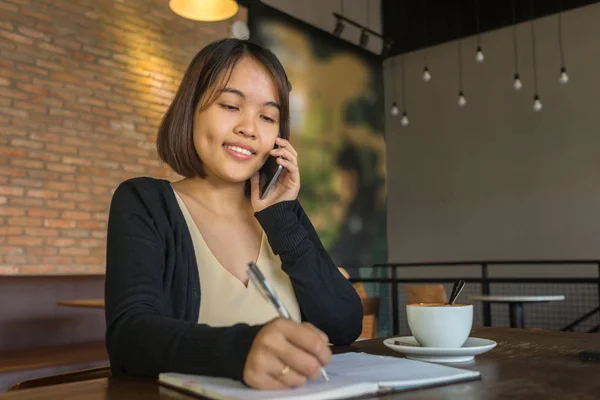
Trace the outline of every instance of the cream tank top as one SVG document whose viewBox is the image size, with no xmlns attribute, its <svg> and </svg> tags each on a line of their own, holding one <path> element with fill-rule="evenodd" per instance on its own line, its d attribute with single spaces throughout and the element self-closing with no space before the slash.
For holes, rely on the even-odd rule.
<svg viewBox="0 0 600 400">
<path fill-rule="evenodd" d="M 263 324 L 279 316 L 275 307 L 264 299 L 256 287 L 250 281 L 247 287 L 238 279 L 221 265 L 208 247 L 185 204 L 178 194 L 174 191 L 175 195 L 188 227 L 193 243 L 200 279 L 201 300 L 198 323 L 205 324 L 215 327 L 232 326 L 238 323 L 245 323 L 251 325 Z M 270 283 L 294 320 L 300 322 L 300 309 L 288 275 L 282 271 L 280 258 L 273 252 L 263 232 L 261 239 L 261 244 L 258 258 L 256 263 L 265 277 Z"/>
</svg>

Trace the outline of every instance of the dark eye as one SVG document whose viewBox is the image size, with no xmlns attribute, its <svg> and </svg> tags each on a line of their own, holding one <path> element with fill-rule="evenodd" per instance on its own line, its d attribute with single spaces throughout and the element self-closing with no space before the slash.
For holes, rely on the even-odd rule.
<svg viewBox="0 0 600 400">
<path fill-rule="evenodd" d="M 237 111 L 238 109 L 237 107 L 225 104 L 220 104 L 220 107 L 228 111 Z"/>
<path fill-rule="evenodd" d="M 261 118 L 265 121 L 269 123 L 274 123 L 277 122 L 273 119 L 266 116 L 262 116 Z"/>
</svg>

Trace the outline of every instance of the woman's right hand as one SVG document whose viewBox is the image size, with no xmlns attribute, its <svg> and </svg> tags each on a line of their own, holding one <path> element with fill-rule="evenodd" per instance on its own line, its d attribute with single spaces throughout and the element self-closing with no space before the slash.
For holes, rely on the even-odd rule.
<svg viewBox="0 0 600 400">
<path fill-rule="evenodd" d="M 331 352 L 327 335 L 308 322 L 300 324 L 288 319 L 279 318 L 270 322 L 261 329 L 255 338 L 250 349 L 244 368 L 243 375 L 244 382 L 251 387 L 258 389 L 271 390 L 284 389 L 302 386 L 310 379 L 318 379 L 321 375 L 321 367 L 329 363 L 331 356 Z"/>
</svg>

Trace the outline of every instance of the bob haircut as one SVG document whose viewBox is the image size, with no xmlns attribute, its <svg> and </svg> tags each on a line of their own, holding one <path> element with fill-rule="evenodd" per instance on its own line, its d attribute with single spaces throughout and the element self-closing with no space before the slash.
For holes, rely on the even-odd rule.
<svg viewBox="0 0 600 400">
<path fill-rule="evenodd" d="M 196 108 L 200 102 L 199 112 L 203 111 L 213 104 L 221 89 L 225 88 L 235 66 L 245 57 L 250 57 L 263 65 L 272 76 L 277 87 L 280 109 L 279 136 L 289 140 L 290 132 L 289 92 L 291 87 L 283 67 L 274 53 L 254 43 L 244 40 L 229 38 L 213 42 L 201 49 L 190 62 L 172 102 L 163 118 L 159 127 L 157 139 L 157 149 L 159 157 L 177 173 L 185 177 L 206 177 L 204 166 L 195 149 L 193 139 L 193 127 Z M 261 183 L 269 176 L 273 174 L 277 164 L 271 156 L 261 169 Z"/>
</svg>

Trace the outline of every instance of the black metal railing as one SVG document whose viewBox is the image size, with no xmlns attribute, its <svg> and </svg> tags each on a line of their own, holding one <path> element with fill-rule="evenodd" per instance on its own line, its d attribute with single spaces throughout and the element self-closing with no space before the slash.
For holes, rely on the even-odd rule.
<svg viewBox="0 0 600 400">
<path fill-rule="evenodd" d="M 544 284 L 575 285 L 592 285 L 595 289 L 595 299 L 586 302 L 585 307 L 589 307 L 576 318 L 572 318 L 570 322 L 559 330 L 572 331 L 578 326 L 596 316 L 600 315 L 600 260 L 497 260 L 493 261 L 456 261 L 405 263 L 393 263 L 375 264 L 370 267 L 363 267 L 376 269 L 385 268 L 389 269 L 388 277 L 352 277 L 351 282 L 376 283 L 391 284 L 391 304 L 392 334 L 398 334 L 400 329 L 399 316 L 399 284 L 452 283 L 457 278 L 439 277 L 422 277 L 402 278 L 401 270 L 405 268 L 436 267 L 479 266 L 480 270 L 479 277 L 467 277 L 463 278 L 467 283 L 478 284 L 480 289 L 478 294 L 491 295 L 493 286 L 499 284 Z M 550 278 L 538 277 L 533 278 L 527 277 L 489 277 L 489 266 L 510 266 L 522 265 L 563 265 L 567 266 L 596 265 L 597 276 L 584 278 L 567 276 Z M 482 306 L 483 326 L 492 326 L 492 304 L 483 302 Z M 600 323 L 586 331 L 597 333 L 600 329 Z"/>
</svg>

